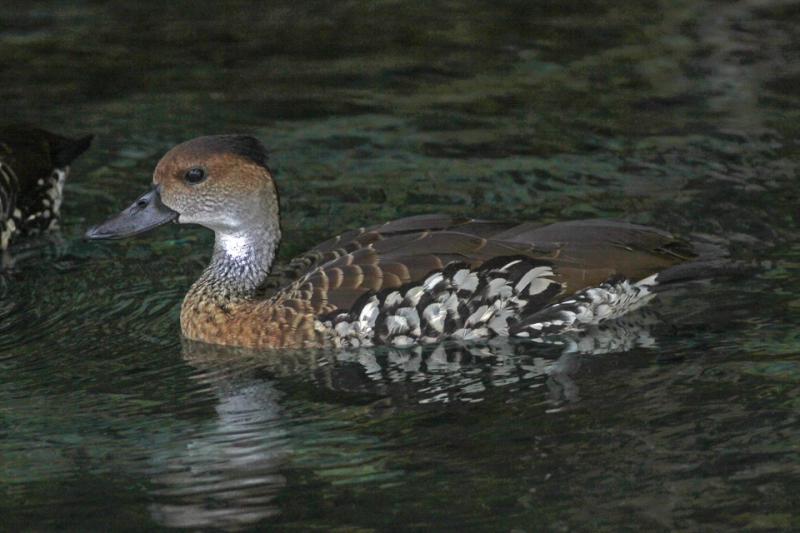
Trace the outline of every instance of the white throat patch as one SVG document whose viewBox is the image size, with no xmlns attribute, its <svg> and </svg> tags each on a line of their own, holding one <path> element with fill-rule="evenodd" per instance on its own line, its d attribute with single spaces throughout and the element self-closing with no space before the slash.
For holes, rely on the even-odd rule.
<svg viewBox="0 0 800 533">
<path fill-rule="evenodd" d="M 219 243 L 225 251 L 227 255 L 234 259 L 242 259 L 251 253 L 252 247 L 246 236 L 219 233 L 217 239 Z"/>
</svg>

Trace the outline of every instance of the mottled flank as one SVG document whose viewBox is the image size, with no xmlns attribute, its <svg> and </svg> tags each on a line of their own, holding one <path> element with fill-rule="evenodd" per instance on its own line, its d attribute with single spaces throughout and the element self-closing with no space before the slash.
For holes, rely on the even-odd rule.
<svg viewBox="0 0 800 533">
<path fill-rule="evenodd" d="M 654 296 L 646 288 L 655 284 L 655 275 L 633 284 L 622 275 L 614 276 L 598 286 L 582 289 L 568 299 L 553 303 L 564 289 L 554 278 L 553 263 L 512 256 L 493 259 L 473 271 L 467 264 L 455 262 L 415 283 L 395 289 L 387 289 L 360 301 L 348 312 L 338 311 L 320 319 L 321 328 L 332 345 L 350 347 L 371 346 L 375 344 L 406 346 L 417 343 L 437 343 L 449 338 L 466 341 L 486 339 L 493 336 L 510 336 L 533 338 L 570 331 L 619 317 L 642 306 Z"/>
<path fill-rule="evenodd" d="M 15 206 L 16 198 L 19 190 L 17 177 L 10 166 L 0 161 L 0 250 L 5 250 L 8 246 L 9 241 L 12 235 L 16 234 L 17 223 L 21 217 L 21 213 Z"/>
<path fill-rule="evenodd" d="M 417 343 L 435 343 L 450 337 L 468 341 L 482 339 L 495 335 L 508 336 L 509 327 L 518 323 L 520 315 L 530 310 L 540 310 L 563 291 L 561 284 L 553 280 L 552 262 L 519 256 L 494 258 L 472 271 L 468 263 L 454 262 L 441 269 L 435 270 L 419 281 L 361 298 L 348 313 L 338 311 L 320 320 L 330 342 L 336 345 L 355 347 L 382 344 L 405 346 Z"/>
<path fill-rule="evenodd" d="M 63 199 L 63 190 L 69 171 L 69 164 L 89 147 L 93 136 L 89 135 L 77 140 L 68 139 L 39 129 L 18 126 L 0 129 L 0 250 L 6 250 L 11 239 L 17 235 L 32 235 L 58 228 L 60 223 L 60 210 Z"/>
<path fill-rule="evenodd" d="M 615 275 L 598 286 L 582 289 L 569 298 L 542 309 L 527 311 L 522 314 L 519 321 L 509 328 L 509 334 L 516 337 L 532 338 L 577 329 L 583 326 L 596 325 L 608 320 L 613 320 L 644 305 L 655 296 L 647 289 L 657 284 L 655 275 L 633 283 L 622 275 Z"/>
<path fill-rule="evenodd" d="M 265 152 L 264 147 L 232 150 L 233 140 L 253 138 L 223 136 L 197 139 L 183 143 L 164 156 L 155 170 L 153 195 L 182 223 L 199 223 L 216 231 L 216 242 L 212 261 L 184 299 L 181 314 L 182 331 L 187 338 L 211 343 L 270 348 L 339 346 L 354 347 L 383 344 L 400 347 L 452 338 L 469 342 L 494 336 L 538 337 L 597 325 L 641 306 L 653 296 L 648 289 L 659 282 L 658 272 L 696 257 L 690 245 L 660 230 L 605 218 L 552 224 L 490 222 L 440 215 L 415 216 L 356 230 L 331 239 L 281 267 L 272 268 L 281 234 L 276 189 L 268 168 L 250 156 Z M 113 238 L 138 233 L 153 226 L 143 218 L 138 223 L 139 203 L 86 233 L 90 238 Z M 202 181 L 186 180 L 186 171 L 200 168 L 205 176 Z"/>
</svg>

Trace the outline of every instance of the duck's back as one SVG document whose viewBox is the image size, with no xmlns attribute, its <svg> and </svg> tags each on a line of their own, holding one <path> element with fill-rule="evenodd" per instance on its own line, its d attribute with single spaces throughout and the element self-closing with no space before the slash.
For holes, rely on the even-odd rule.
<svg viewBox="0 0 800 533">
<path fill-rule="evenodd" d="M 550 262 L 558 274 L 566 296 L 586 286 L 601 283 L 615 274 L 637 281 L 696 256 L 689 244 L 661 230 L 612 219 L 594 219 L 549 224 L 492 222 L 438 215 L 422 215 L 351 231 L 331 239 L 284 265 L 276 266 L 264 286 L 264 296 L 272 296 L 281 291 L 305 290 L 319 293 L 324 288 L 328 309 L 349 309 L 362 294 L 416 282 L 452 262 L 466 262 L 474 271 L 491 258 L 517 256 Z"/>
<path fill-rule="evenodd" d="M 271 305 L 296 305 L 300 301 L 341 337 L 352 339 L 343 343 L 363 344 L 364 330 L 368 328 L 379 343 L 396 344 L 437 341 L 450 336 L 472 338 L 514 332 L 520 336 L 558 331 L 552 324 L 531 330 L 533 324 L 585 319 L 594 322 L 632 310 L 657 280 L 653 275 L 696 256 L 691 246 L 663 231 L 618 220 L 601 219 L 566 222 L 547 225 L 529 223 L 518 225 L 432 215 L 406 218 L 382 225 L 355 230 L 325 242 L 286 265 L 275 269 L 264 287 L 264 297 L 271 297 Z M 563 321 L 555 313 L 572 313 Z M 634 284 L 648 278 L 644 286 Z M 483 317 L 475 316 L 484 307 Z"/>
<path fill-rule="evenodd" d="M 60 136 L 41 129 L 24 126 L 0 127 L 0 234 L 2 238 L 0 249 L 4 249 L 12 235 L 18 233 L 34 233 L 54 228 L 58 223 L 63 189 L 70 163 L 88 148 L 93 136 L 89 135 L 76 140 Z"/>
</svg>

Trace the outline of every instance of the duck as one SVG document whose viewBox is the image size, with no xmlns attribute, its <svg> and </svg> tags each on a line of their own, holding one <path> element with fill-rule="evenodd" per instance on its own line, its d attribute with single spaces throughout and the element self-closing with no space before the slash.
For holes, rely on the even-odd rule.
<svg viewBox="0 0 800 533">
<path fill-rule="evenodd" d="M 621 316 L 644 305 L 657 294 L 659 285 L 680 278 L 666 273 L 698 257 L 693 245 L 659 229 L 613 219 L 576 220 L 552 223 L 490 221 L 437 214 L 413 216 L 352 230 L 322 243 L 288 262 L 275 264 L 281 236 L 279 198 L 263 143 L 250 135 L 217 135 L 194 138 L 168 150 L 155 168 L 151 188 L 126 209 L 85 231 L 88 239 L 124 239 L 169 223 L 198 224 L 215 232 L 215 243 L 209 264 L 187 292 L 180 310 L 181 333 L 186 339 L 212 344 L 257 348 L 357 348 L 384 345 L 399 347 L 453 340 L 466 342 L 486 340 L 497 336 L 535 339 L 592 326 Z"/>
<path fill-rule="evenodd" d="M 62 204 L 64 186 L 70 171 L 70 164 L 89 148 L 94 136 L 90 134 L 76 139 L 64 137 L 36 127 L 18 125 L 0 127 L 0 251 L 5 251 L 14 237 L 22 235 L 33 235 L 46 231 L 57 229 L 60 225 L 60 208 Z"/>
</svg>

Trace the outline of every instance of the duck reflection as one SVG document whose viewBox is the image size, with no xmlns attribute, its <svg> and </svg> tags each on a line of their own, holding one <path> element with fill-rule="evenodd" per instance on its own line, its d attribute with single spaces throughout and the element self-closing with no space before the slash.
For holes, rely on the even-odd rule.
<svg viewBox="0 0 800 533">
<path fill-rule="evenodd" d="M 486 390 L 542 379 L 549 390 L 546 400 L 555 406 L 579 401 L 578 388 L 573 377 L 579 371 L 581 357 L 627 351 L 636 348 L 652 348 L 657 345 L 650 328 L 659 322 L 653 313 L 641 311 L 629 316 L 582 330 L 532 342 L 501 338 L 482 344 L 447 343 L 429 346 L 416 346 L 406 349 L 389 348 L 384 351 L 372 349 L 344 350 L 334 355 L 338 365 L 328 365 L 312 374 L 316 382 L 330 389 L 371 392 L 392 398 L 394 405 L 424 404 L 483 401 Z M 353 368 L 360 370 L 361 379 L 354 379 Z"/>
<path fill-rule="evenodd" d="M 451 343 L 402 349 L 300 350 L 255 350 L 183 340 L 183 357 L 198 370 L 196 377 L 217 399 L 215 420 L 157 450 L 151 456 L 148 475 L 160 487 L 153 493 L 158 502 L 150 506 L 153 517 L 163 526 L 183 528 L 213 527 L 233 530 L 281 513 L 275 499 L 287 485 L 286 471 L 299 468 L 311 470 L 317 478 L 342 484 L 402 476 L 402 472 L 392 472 L 379 441 L 351 430 L 344 412 L 355 407 L 360 415 L 383 416 L 401 408 L 445 408 L 484 401 L 491 392 L 503 387 L 541 388 L 551 410 L 580 400 L 576 376 L 583 356 L 656 346 L 649 327 L 657 321 L 651 314 L 641 312 L 570 335 L 563 335 L 538 344 L 500 339 L 481 345 Z M 296 399 L 287 403 L 287 395 Z"/>
<path fill-rule="evenodd" d="M 150 471 L 152 481 L 163 487 L 153 492 L 159 501 L 151 506 L 153 517 L 163 525 L 173 527 L 214 527 L 229 528 L 259 521 L 279 512 L 272 502 L 287 480 L 278 472 L 291 452 L 286 430 L 279 424 L 281 408 L 278 401 L 281 395 L 271 381 L 250 378 L 245 370 L 234 365 L 222 365 L 199 375 L 218 398 L 216 419 L 205 427 L 181 438 L 173 439 L 169 446 L 157 450 L 152 456 Z"/>
</svg>

